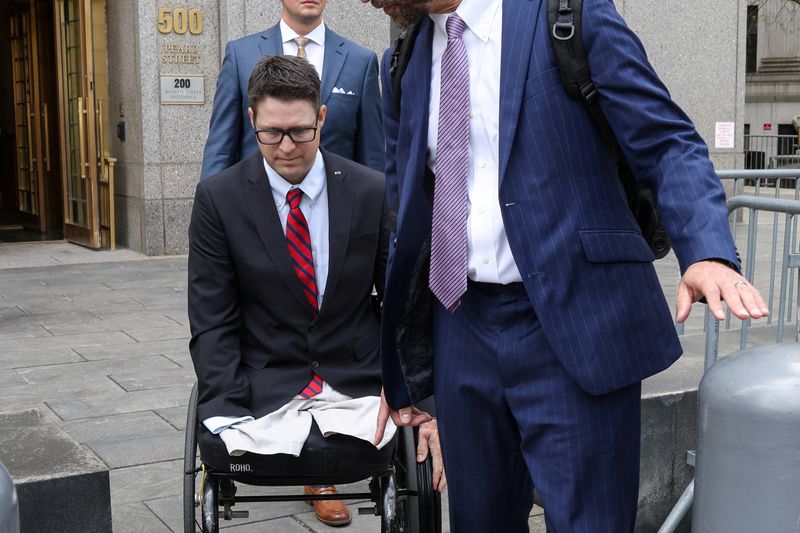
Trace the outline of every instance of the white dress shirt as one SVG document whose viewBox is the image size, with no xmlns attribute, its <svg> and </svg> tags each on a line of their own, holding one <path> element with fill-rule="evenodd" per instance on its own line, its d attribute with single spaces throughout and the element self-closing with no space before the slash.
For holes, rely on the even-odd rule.
<svg viewBox="0 0 800 533">
<path fill-rule="evenodd" d="M 470 163 L 468 181 L 468 277 L 479 282 L 506 284 L 522 280 L 512 254 L 505 231 L 499 201 L 499 145 L 500 85 L 502 30 L 502 2 L 498 0 L 463 0 L 456 11 L 467 26 L 462 36 L 466 49 L 469 63 L 471 111 L 470 116 Z M 432 77 L 430 99 L 428 139 L 428 165 L 435 175 L 441 83 L 441 60 L 447 44 L 446 20 L 450 13 L 429 15 L 435 25 L 432 44 Z"/>
<path fill-rule="evenodd" d="M 324 23 L 320 23 L 317 27 L 305 36 L 301 36 L 293 30 L 281 19 L 279 24 L 283 43 L 283 51 L 285 55 L 297 56 L 298 47 L 294 39 L 297 37 L 307 37 L 309 41 L 306 46 L 306 59 L 316 68 L 321 80 L 323 71 L 325 38 L 325 27 Z"/>
<path fill-rule="evenodd" d="M 285 234 L 290 207 L 285 198 L 291 188 L 300 188 L 304 194 L 301 200 L 300 208 L 307 221 L 311 238 L 312 251 L 318 294 L 318 305 L 322 306 L 329 266 L 329 220 L 326 171 L 323 158 L 318 149 L 314 164 L 300 185 L 293 185 L 285 180 L 264 160 L 264 165 L 268 178 L 274 202 Z M 237 417 L 215 416 L 203 421 L 211 433 L 219 433 L 236 422 L 252 422 L 254 417 Z"/>
</svg>

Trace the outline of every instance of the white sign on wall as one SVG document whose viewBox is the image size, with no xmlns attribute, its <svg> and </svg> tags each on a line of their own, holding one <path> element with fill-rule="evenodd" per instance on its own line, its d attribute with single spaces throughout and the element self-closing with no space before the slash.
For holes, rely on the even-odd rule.
<svg viewBox="0 0 800 533">
<path fill-rule="evenodd" d="M 204 76 L 178 75 L 161 75 L 160 80 L 160 100 L 161 104 L 205 104 L 204 81 Z"/>
<path fill-rule="evenodd" d="M 715 149 L 733 149 L 735 146 L 735 122 L 715 122 Z"/>
</svg>

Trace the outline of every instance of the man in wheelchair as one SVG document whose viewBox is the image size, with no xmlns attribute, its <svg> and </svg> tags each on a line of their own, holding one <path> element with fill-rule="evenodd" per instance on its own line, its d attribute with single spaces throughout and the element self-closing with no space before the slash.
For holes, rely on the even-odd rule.
<svg viewBox="0 0 800 533">
<path fill-rule="evenodd" d="M 308 61 L 287 55 L 262 58 L 248 80 L 249 114 L 260 153 L 198 184 L 190 227 L 188 307 L 192 335 L 190 349 L 198 381 L 197 417 L 211 434 L 218 435 L 231 457 L 246 453 L 299 455 L 313 427 L 324 435 L 345 434 L 372 443 L 380 406 L 381 381 L 378 308 L 373 300 L 373 287 L 381 301 L 389 240 L 384 222 L 385 184 L 382 174 L 318 148 L 320 132 L 326 121 L 326 106 L 320 103 L 320 78 Z M 424 460 L 430 450 L 434 462 L 433 485 L 442 491 L 445 484 L 435 420 L 428 421 L 421 431 L 417 460 Z M 318 520 L 330 525 L 346 525 L 352 520 L 342 500 L 313 500 Z M 306 485 L 305 494 L 333 494 L 335 486 Z M 377 448 L 392 441 L 396 428 L 391 425 Z M 331 98 L 348 98 L 335 92 Z"/>
</svg>

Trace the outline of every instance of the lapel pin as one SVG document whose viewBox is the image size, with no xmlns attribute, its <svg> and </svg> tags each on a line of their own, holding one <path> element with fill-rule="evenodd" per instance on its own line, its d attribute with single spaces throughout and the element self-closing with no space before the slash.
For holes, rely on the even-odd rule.
<svg viewBox="0 0 800 533">
<path fill-rule="evenodd" d="M 341 175 L 341 171 L 334 171 L 334 174 L 337 175 Z"/>
</svg>

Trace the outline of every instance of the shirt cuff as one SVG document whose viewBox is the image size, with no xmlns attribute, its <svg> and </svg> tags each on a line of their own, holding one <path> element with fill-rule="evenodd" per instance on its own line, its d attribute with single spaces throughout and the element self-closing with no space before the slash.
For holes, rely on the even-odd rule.
<svg viewBox="0 0 800 533">
<path fill-rule="evenodd" d="M 254 421 L 254 417 L 251 416 L 235 417 L 217 416 L 205 419 L 203 423 L 210 432 L 214 434 L 218 434 L 229 427 L 237 423 Z"/>
</svg>

